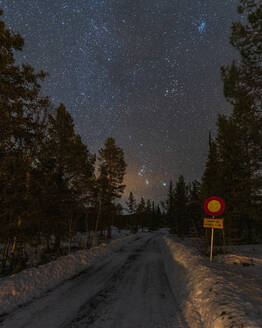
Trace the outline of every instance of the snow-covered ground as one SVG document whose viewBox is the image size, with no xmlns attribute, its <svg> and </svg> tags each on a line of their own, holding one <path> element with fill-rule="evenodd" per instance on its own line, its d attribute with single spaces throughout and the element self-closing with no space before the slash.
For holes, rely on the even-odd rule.
<svg viewBox="0 0 262 328">
<path fill-rule="evenodd" d="M 166 269 L 173 290 L 176 294 L 181 308 L 190 327 L 199 327 L 202 323 L 205 328 L 262 328 L 262 245 L 256 245 L 236 246 L 229 248 L 229 254 L 216 256 L 211 264 L 209 259 L 200 255 L 198 251 L 191 246 L 192 244 L 188 242 L 183 242 L 176 237 L 164 236 L 166 251 L 165 253 L 166 259 Z"/>
<path fill-rule="evenodd" d="M 151 233 L 141 233 L 120 242 L 120 240 L 116 241 L 119 247 L 115 247 L 114 252 L 106 251 L 108 256 L 103 256 L 102 261 L 95 262 L 79 275 L 69 278 L 71 274 L 67 274 L 67 280 L 47 292 L 45 283 L 40 298 L 40 295 L 23 306 L 0 318 L 0 327 L 10 328 L 14 327 L 19 328 L 23 327 L 27 328 L 84 327 L 108 328 L 112 327 L 123 328 L 131 328 L 135 327 L 146 328 L 188 328 L 172 292 L 166 275 L 159 241 L 161 236 Z M 27 284 L 24 276 L 23 292 L 27 292 L 25 288 Z M 48 282 L 53 276 L 52 271 L 47 278 Z M 7 298 L 6 294 L 2 299 L 2 304 Z M 64 264 L 60 271 L 62 272 L 66 269 Z M 44 271 L 48 274 L 47 269 L 48 263 Z M 57 262 L 52 264 L 57 267 Z M 107 245 L 105 249 L 111 246 Z"/>
<path fill-rule="evenodd" d="M 124 237 L 113 241 L 109 244 L 103 243 L 100 246 L 85 250 L 78 251 L 73 254 L 61 257 L 44 265 L 34 268 L 27 269 L 21 272 L 5 278 L 0 278 L 0 316 L 11 311 L 19 305 L 23 304 L 41 295 L 46 291 L 51 289 L 62 283 L 64 281 L 78 274 L 92 265 L 111 255 L 116 250 L 122 247 L 126 243 L 134 240 L 138 236 L 132 235 L 133 236 Z"/>
<path fill-rule="evenodd" d="M 262 328 L 262 245 L 235 246 L 230 248 L 228 254 L 216 256 L 211 264 L 207 257 L 201 255 L 190 240 L 183 241 L 170 235 L 164 230 L 153 233 L 141 233 L 124 237 L 88 250 L 77 252 L 36 268 L 28 269 L 15 275 L 0 280 L 0 327 L 13 328 L 48 327 L 53 328 L 57 327 L 130 328 L 136 327 L 145 328 Z M 117 237 L 116 231 L 113 237 Z"/>
<path fill-rule="evenodd" d="M 28 244 L 25 245 L 25 251 L 28 256 L 27 268 L 35 267 L 42 263 L 43 263 L 42 252 L 46 247 L 44 239 L 42 244 L 38 245 L 34 247 Z M 87 244 L 91 246 L 93 235 L 93 231 L 89 234 L 82 232 L 77 232 L 72 239 L 71 247 L 72 251 L 83 249 L 87 248 Z M 128 236 L 131 234 L 129 230 L 123 229 L 119 230 L 118 228 L 113 226 L 112 231 L 111 241 Z M 68 250 L 69 244 L 67 240 L 61 240 L 61 254 L 68 254 Z M 57 255 L 53 254 L 46 254 L 45 262 L 53 260 L 57 258 Z M 109 243 L 108 239 L 103 241 L 99 235 L 98 243 L 104 245 Z M 55 237 L 52 235 L 50 238 L 50 247 L 52 248 L 55 242 Z M 5 245 L 0 244 L 0 258 L 1 256 L 1 252 Z M 0 273 L 0 278 L 5 275 Z"/>
</svg>

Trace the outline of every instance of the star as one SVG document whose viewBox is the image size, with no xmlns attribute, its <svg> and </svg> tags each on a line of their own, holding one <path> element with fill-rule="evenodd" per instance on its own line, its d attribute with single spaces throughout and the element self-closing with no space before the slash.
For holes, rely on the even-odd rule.
<svg viewBox="0 0 262 328">
<path fill-rule="evenodd" d="M 203 33 L 206 27 L 206 22 L 204 21 L 202 21 L 198 27 L 198 31 L 201 33 Z"/>
<path fill-rule="evenodd" d="M 216 130 L 217 113 L 229 113 L 230 107 L 224 99 L 223 88 L 220 76 L 220 67 L 231 62 L 235 55 L 229 41 L 231 22 L 240 20 L 236 8 L 239 0 L 225 1 L 192 0 L 184 1 L 164 1 L 80 0 L 73 1 L 66 0 L 0 1 L 0 7 L 4 7 L 4 19 L 10 28 L 21 33 L 25 40 L 25 50 L 15 54 L 18 62 L 31 64 L 37 72 L 42 69 L 50 74 L 43 83 L 42 93 L 49 96 L 55 106 L 63 102 L 73 118 L 76 129 L 92 153 L 97 153 L 106 138 L 112 136 L 123 150 L 127 163 L 127 191 L 136 188 L 137 197 L 143 195 L 148 198 L 158 200 L 166 197 L 167 182 L 183 173 L 187 180 L 201 179 L 208 149 L 208 132 Z"/>
</svg>

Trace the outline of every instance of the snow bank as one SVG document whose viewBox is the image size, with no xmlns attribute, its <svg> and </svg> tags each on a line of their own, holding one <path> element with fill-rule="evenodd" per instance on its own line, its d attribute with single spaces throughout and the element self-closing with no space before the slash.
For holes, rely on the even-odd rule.
<svg viewBox="0 0 262 328">
<path fill-rule="evenodd" d="M 115 251 L 120 248 L 126 243 L 135 239 L 138 235 L 133 235 L 113 241 L 109 244 L 103 244 L 97 247 L 92 248 L 88 250 L 82 250 L 66 256 L 61 257 L 56 260 L 40 266 L 36 268 L 30 268 L 6 278 L 0 279 L 0 315 L 10 312 L 19 305 L 23 304 L 53 288 L 65 280 L 71 278 L 87 268 L 96 262 L 101 260 L 106 256 L 110 256 Z"/>
<path fill-rule="evenodd" d="M 210 264 L 208 259 L 202 256 L 194 249 L 184 242 L 177 238 L 169 236 L 165 236 L 163 246 L 163 254 L 166 260 L 166 269 L 174 295 L 175 295 L 188 323 L 191 328 L 201 327 L 210 328 L 262 328 L 262 317 L 258 303 L 261 307 L 262 301 L 262 280 L 257 281 L 253 280 L 246 287 L 241 284 L 247 284 L 247 270 L 251 268 L 240 266 L 244 271 L 239 273 L 239 268 L 236 269 L 238 273 L 237 275 L 224 264 L 214 262 Z M 255 267 L 252 268 L 261 274 L 261 267 Z"/>
</svg>

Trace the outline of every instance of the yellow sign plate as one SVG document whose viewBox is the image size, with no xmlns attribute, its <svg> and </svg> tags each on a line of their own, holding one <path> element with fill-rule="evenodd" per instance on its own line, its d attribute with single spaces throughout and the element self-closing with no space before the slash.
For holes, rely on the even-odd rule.
<svg viewBox="0 0 262 328">
<path fill-rule="evenodd" d="M 203 223 L 203 227 L 206 228 L 223 229 L 224 229 L 224 219 L 222 218 L 204 218 Z"/>
</svg>

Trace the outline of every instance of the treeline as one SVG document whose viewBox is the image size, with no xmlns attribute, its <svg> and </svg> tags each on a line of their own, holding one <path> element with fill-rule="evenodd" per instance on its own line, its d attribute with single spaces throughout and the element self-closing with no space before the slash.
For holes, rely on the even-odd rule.
<svg viewBox="0 0 262 328">
<path fill-rule="evenodd" d="M 262 64 L 262 14 L 261 1 L 251 0 L 241 0 L 238 10 L 248 18 L 245 24 L 238 22 L 232 25 L 231 43 L 239 53 L 239 61 L 234 61 L 231 65 L 222 67 L 221 73 L 224 84 L 224 93 L 226 98 L 232 106 L 233 110 L 231 115 L 219 115 L 217 121 L 217 133 L 216 137 L 209 136 L 209 152 L 201 184 L 193 184 L 194 193 L 191 189 L 187 193 L 183 178 L 179 179 L 174 192 L 171 184 L 168 199 L 168 212 L 172 228 L 181 235 L 185 234 L 196 217 L 190 213 L 190 207 L 194 204 L 194 211 L 198 216 L 195 222 L 197 228 L 205 215 L 201 210 L 205 198 L 216 195 L 223 198 L 226 203 L 226 210 L 223 216 L 225 220 L 225 237 L 228 242 L 254 242 L 262 238 Z"/>
<path fill-rule="evenodd" d="M 239 60 L 234 62 L 230 65 L 222 67 L 221 71 L 224 84 L 224 93 L 227 100 L 231 103 L 233 110 L 231 116 L 219 115 L 217 122 L 217 137 L 209 139 L 209 152 L 202 183 L 202 191 L 203 195 L 217 194 L 226 200 L 227 208 L 225 215 L 227 238 L 235 240 L 255 241 L 257 235 L 262 235 L 262 65 L 262 14 L 261 1 L 251 0 L 240 0 L 239 12 L 248 18 L 246 24 L 238 22 L 232 25 L 231 43 L 239 53 Z"/>
<path fill-rule="evenodd" d="M 202 223 L 201 214 L 202 216 L 201 206 L 200 183 L 196 180 L 191 183 L 186 184 L 184 177 L 180 175 L 174 186 L 173 181 L 170 181 L 168 193 L 166 201 L 162 202 L 162 206 L 164 210 L 166 218 L 166 223 L 170 230 L 170 233 L 176 234 L 180 237 L 190 236 L 201 237 L 202 235 Z"/>
<path fill-rule="evenodd" d="M 116 222 L 116 226 L 120 226 L 122 228 L 129 229 L 133 232 L 142 231 L 153 231 L 162 228 L 169 228 L 169 232 L 176 234 L 181 238 L 188 236 L 202 237 L 204 232 L 202 228 L 202 204 L 200 188 L 200 183 L 196 179 L 191 183 L 187 184 L 183 176 L 181 175 L 174 185 L 173 181 L 170 181 L 167 199 L 156 203 L 149 199 L 145 200 L 142 196 L 138 202 L 132 192 L 130 192 L 125 208 L 128 214 L 121 216 L 121 222 Z"/>
<path fill-rule="evenodd" d="M 144 197 L 141 197 L 139 203 L 135 198 L 133 192 L 130 192 L 128 199 L 126 202 L 126 208 L 127 214 L 122 217 L 121 219 L 123 227 L 128 229 L 132 232 L 143 231 L 148 230 L 152 231 L 157 230 L 165 226 L 165 221 L 164 214 L 161 210 L 159 204 L 155 204 L 155 202 L 149 199 L 145 200 Z"/>
<path fill-rule="evenodd" d="M 108 138 L 97 156 L 91 153 L 75 131 L 72 117 L 62 103 L 55 109 L 48 97 L 42 96 L 40 83 L 44 80 L 47 74 L 41 71 L 36 73 L 31 65 L 16 65 L 14 55 L 16 51 L 22 51 L 24 42 L 22 37 L 6 28 L 4 22 L 0 20 L 0 225 L 0 248 L 1 270 L 18 271 L 28 263 L 27 244 L 39 252 L 41 263 L 50 258 L 50 254 L 57 256 L 62 254 L 62 242 L 67 241 L 67 253 L 71 251 L 73 238 L 79 231 L 86 235 L 86 247 L 97 243 L 100 236 L 110 238 L 112 225 L 134 231 L 147 229 L 155 230 L 166 225 L 170 226 L 170 231 L 182 237 L 194 234 L 204 238 L 205 234 L 201 221 L 205 215 L 202 209 L 204 199 L 214 195 L 222 197 L 226 203 L 224 239 L 229 242 L 236 241 L 255 242 L 262 234 L 262 52 L 262 15 L 261 4 L 255 0 L 240 0 L 239 12 L 247 15 L 247 23 L 234 23 L 232 27 L 231 44 L 239 51 L 239 60 L 221 69 L 225 96 L 232 105 L 233 110 L 231 115 L 218 115 L 216 137 L 209 136 L 209 152 L 202 180 L 186 184 L 182 175 L 175 183 L 170 182 L 167 200 L 161 203 L 161 207 L 150 200 L 145 201 L 142 197 L 138 203 L 131 192 L 127 201 L 128 215 L 122 215 L 120 206 L 116 200 L 120 198 L 125 188 L 123 181 L 126 170 L 123 150 L 117 146 L 114 138 Z"/>
<path fill-rule="evenodd" d="M 57 256 L 62 253 L 61 242 L 66 241 L 70 253 L 73 238 L 78 230 L 87 233 L 86 244 L 91 243 L 91 230 L 93 234 L 92 243 L 97 244 L 98 232 L 111 238 L 111 229 L 113 218 L 119 210 L 115 200 L 121 197 L 124 190 L 123 180 L 126 169 L 123 150 L 117 146 L 113 138 L 108 138 L 99 152 L 98 156 L 91 154 L 79 135 L 75 132 L 73 120 L 63 104 L 55 108 L 47 97 L 42 97 L 40 84 L 47 74 L 43 72 L 36 73 L 31 65 L 15 65 L 14 51 L 22 51 L 24 42 L 22 37 L 6 28 L 4 22 L 0 20 L 0 129 L 1 133 L 0 146 L 0 247 L 1 271 L 7 269 L 12 272 L 18 271 L 25 266 L 29 258 L 26 249 L 28 245 L 40 253 L 40 263 L 50 258 L 49 254 Z M 95 175 L 95 165 L 99 170 Z"/>
</svg>

